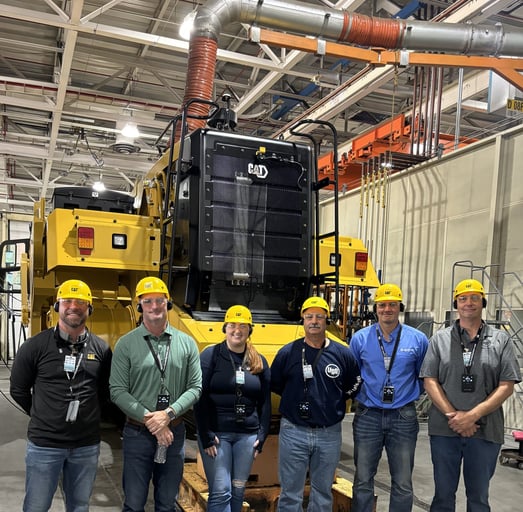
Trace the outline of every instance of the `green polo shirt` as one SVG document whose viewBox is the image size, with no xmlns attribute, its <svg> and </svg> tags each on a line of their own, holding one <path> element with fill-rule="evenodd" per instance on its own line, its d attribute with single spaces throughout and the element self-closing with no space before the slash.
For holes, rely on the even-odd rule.
<svg viewBox="0 0 523 512">
<path fill-rule="evenodd" d="M 199 355 L 196 343 L 191 337 L 169 325 L 160 337 L 153 336 L 144 326 L 142 324 L 119 339 L 114 349 L 110 379 L 110 389 L 111 399 L 127 416 L 142 422 L 145 414 L 155 410 L 158 395 L 165 392 L 162 388 L 161 373 L 147 340 L 148 339 L 162 366 L 165 360 L 164 385 L 170 397 L 170 406 L 178 416 L 190 409 L 194 403 L 198 401 L 202 389 Z"/>
</svg>

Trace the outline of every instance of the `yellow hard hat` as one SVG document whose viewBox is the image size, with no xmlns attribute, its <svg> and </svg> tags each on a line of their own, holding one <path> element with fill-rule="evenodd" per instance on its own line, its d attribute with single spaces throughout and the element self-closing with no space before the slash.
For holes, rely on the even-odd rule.
<svg viewBox="0 0 523 512">
<path fill-rule="evenodd" d="M 247 307 L 240 305 L 232 305 L 227 311 L 225 315 L 224 322 L 227 323 L 242 323 L 252 325 L 252 316 L 250 311 Z"/>
<path fill-rule="evenodd" d="M 155 293 L 160 293 L 164 294 L 168 299 L 169 295 L 169 292 L 165 283 L 159 278 L 150 276 L 144 278 L 139 281 L 136 287 L 136 297 L 139 298 L 144 294 Z"/>
<path fill-rule="evenodd" d="M 91 306 L 92 302 L 92 294 L 90 289 L 88 285 L 82 281 L 74 279 L 68 280 L 63 283 L 60 286 L 57 292 L 57 299 L 78 299 L 87 301 Z"/>
<path fill-rule="evenodd" d="M 397 285 L 390 283 L 385 283 L 378 287 L 375 293 L 374 300 L 375 303 L 381 302 L 390 301 L 402 302 L 402 293 L 401 289 Z"/>
<path fill-rule="evenodd" d="M 303 316 L 304 311 L 309 308 L 315 307 L 320 308 L 325 310 L 329 319 L 330 315 L 329 307 L 326 301 L 322 298 L 317 296 L 313 296 L 305 300 L 301 308 L 301 315 Z"/>
<path fill-rule="evenodd" d="M 483 298 L 485 298 L 485 291 L 483 286 L 478 280 L 474 279 L 466 279 L 459 282 L 456 286 L 453 292 L 453 298 L 455 301 L 457 297 L 465 293 L 480 293 Z"/>
</svg>

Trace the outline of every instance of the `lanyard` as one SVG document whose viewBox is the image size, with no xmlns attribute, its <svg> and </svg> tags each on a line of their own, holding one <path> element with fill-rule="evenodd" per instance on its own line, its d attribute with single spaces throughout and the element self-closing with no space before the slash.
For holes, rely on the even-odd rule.
<svg viewBox="0 0 523 512">
<path fill-rule="evenodd" d="M 309 366 L 305 356 L 306 343 L 303 339 L 302 356 L 302 370 L 304 382 L 304 394 L 307 398 L 308 390 L 307 381 L 308 379 L 305 374 L 304 368 Z M 314 371 L 325 348 L 326 344 L 326 340 L 325 339 L 322 346 L 319 350 L 317 354 L 311 367 L 311 378 L 313 377 Z"/>
<path fill-rule="evenodd" d="M 463 357 L 463 361 L 466 372 L 469 376 L 471 371 L 477 346 L 480 339 L 483 327 L 483 323 L 482 323 L 475 337 L 471 341 L 473 347 L 471 352 L 466 348 L 462 338 L 461 331 L 461 327 L 458 328 L 458 332 L 462 351 Z"/>
<path fill-rule="evenodd" d="M 167 344 L 167 348 L 163 361 L 160 361 L 159 354 L 154 349 L 150 340 L 150 336 L 145 336 L 145 338 L 156 365 L 160 372 L 162 389 L 164 386 L 165 374 L 167 363 L 169 357 L 171 345 L 171 338 L 169 334 L 169 338 Z"/>
<path fill-rule="evenodd" d="M 245 351 L 241 365 L 236 370 L 236 366 L 232 356 L 231 352 L 225 344 L 227 350 L 235 378 L 236 393 L 237 401 L 238 403 L 242 396 L 242 387 L 245 382 L 244 370 L 247 354 L 247 349 Z"/>
<path fill-rule="evenodd" d="M 73 393 L 72 384 L 76 376 L 82 360 L 83 358 L 83 351 L 82 353 L 81 351 L 80 356 L 76 362 L 74 371 L 72 377 L 71 376 L 69 371 L 65 372 L 69 382 L 70 393 L 72 397 Z M 68 357 L 74 357 L 76 361 L 76 356 L 65 356 Z"/>
<path fill-rule="evenodd" d="M 390 360 L 388 357 L 385 350 L 383 343 L 381 334 L 378 327 L 376 329 L 377 337 L 380 348 L 383 356 L 385 369 L 387 374 L 387 381 L 391 380 L 390 379 L 390 374 L 395 358 L 399 344 L 402 329 L 402 325 L 400 324 L 398 332 L 394 345 L 393 351 Z M 388 359 L 388 365 L 385 363 Z"/>
<path fill-rule="evenodd" d="M 233 370 L 233 372 L 237 372 L 235 363 L 231 354 L 231 352 L 227 347 L 227 350 L 229 357 Z M 245 368 L 245 364 L 247 356 L 247 351 L 245 351 L 242 363 L 240 364 L 238 368 L 238 371 L 246 369 Z"/>
</svg>

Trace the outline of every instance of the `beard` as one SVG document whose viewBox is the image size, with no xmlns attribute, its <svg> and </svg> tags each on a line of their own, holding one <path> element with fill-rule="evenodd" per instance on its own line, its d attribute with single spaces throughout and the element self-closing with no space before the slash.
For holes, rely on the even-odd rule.
<svg viewBox="0 0 523 512">
<path fill-rule="evenodd" d="M 73 313 L 75 314 L 63 314 L 61 317 L 62 322 L 69 327 L 73 329 L 76 329 L 86 324 L 85 323 L 87 318 L 87 314 Z"/>
</svg>

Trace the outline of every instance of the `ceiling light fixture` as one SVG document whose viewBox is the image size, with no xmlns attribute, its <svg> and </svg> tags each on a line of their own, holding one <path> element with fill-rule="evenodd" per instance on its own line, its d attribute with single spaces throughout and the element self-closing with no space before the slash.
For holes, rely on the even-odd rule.
<svg viewBox="0 0 523 512">
<path fill-rule="evenodd" d="M 125 124 L 121 131 L 121 134 L 126 137 L 133 139 L 137 138 L 141 135 L 135 122 L 130 121 Z"/>
<path fill-rule="evenodd" d="M 92 186 L 93 190 L 97 192 L 101 192 L 105 190 L 106 187 L 105 186 L 102 180 L 102 175 L 100 172 L 99 179 L 99 180 L 94 182 Z"/>
<path fill-rule="evenodd" d="M 186 40 L 190 40 L 191 33 L 193 28 L 195 19 L 197 14 L 197 10 L 193 10 L 188 14 L 185 17 L 179 29 L 179 34 L 182 39 Z"/>
</svg>

